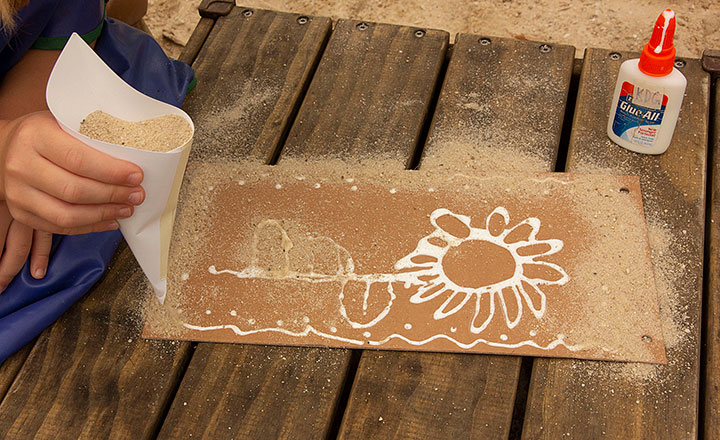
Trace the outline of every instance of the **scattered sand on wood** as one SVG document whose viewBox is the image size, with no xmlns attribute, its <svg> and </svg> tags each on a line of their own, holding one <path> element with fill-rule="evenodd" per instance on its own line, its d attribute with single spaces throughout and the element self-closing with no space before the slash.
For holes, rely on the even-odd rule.
<svg viewBox="0 0 720 440">
<path fill-rule="evenodd" d="M 491 139 L 484 141 L 480 139 L 480 134 L 487 132 L 480 127 L 474 128 L 470 125 L 458 127 L 447 134 L 432 139 L 420 164 L 420 169 L 438 170 L 486 174 L 491 173 L 533 172 L 553 171 L 549 160 L 543 157 L 543 151 L 532 151 L 532 145 L 526 139 L 522 139 L 518 142 L 512 142 L 509 135 L 502 139 Z"/>
<path fill-rule="evenodd" d="M 122 120 L 102 111 L 98 110 L 91 113 L 82 121 L 79 132 L 91 138 L 110 143 L 145 150 L 159 152 L 166 152 L 181 146 L 189 140 L 192 135 L 191 127 L 183 118 L 177 115 L 166 115 L 136 122 Z"/>
<path fill-rule="evenodd" d="M 189 97 L 185 110 L 193 116 L 196 127 L 190 161 L 228 161 L 237 162 L 252 158 L 262 162 L 267 161 L 280 136 L 280 130 L 275 125 L 265 123 L 283 96 L 283 88 L 269 77 L 264 79 L 254 78 L 227 88 L 226 93 L 200 97 L 200 94 Z M 205 87 L 211 87 L 212 84 L 198 84 L 198 92 Z M 219 79 L 222 81 L 222 72 Z"/>
<path fill-rule="evenodd" d="M 692 228 L 695 214 L 691 204 L 686 203 L 687 193 L 673 194 L 667 190 L 661 191 L 649 183 L 663 181 L 661 176 L 664 172 L 659 163 L 653 161 L 651 166 L 644 167 L 639 174 L 643 188 L 643 197 L 662 324 L 666 347 L 667 365 L 634 363 L 594 362 L 571 360 L 569 364 L 572 380 L 582 385 L 585 398 L 604 403 L 604 396 L 612 397 L 617 393 L 623 393 L 634 402 L 642 396 L 666 396 L 686 389 L 687 382 L 695 376 L 694 369 L 698 367 L 696 347 L 699 332 L 695 327 L 693 316 L 696 312 L 693 296 L 699 287 L 697 276 L 701 273 L 697 256 L 700 244 L 695 240 Z M 609 147 L 584 149 L 585 155 L 577 163 L 573 162 L 573 168 L 592 173 L 637 173 L 637 168 L 632 162 L 633 156 L 625 155 L 625 161 L 615 162 L 612 168 L 608 167 L 602 152 L 607 152 Z M 688 171 L 692 174 L 702 172 L 698 169 Z"/>
</svg>

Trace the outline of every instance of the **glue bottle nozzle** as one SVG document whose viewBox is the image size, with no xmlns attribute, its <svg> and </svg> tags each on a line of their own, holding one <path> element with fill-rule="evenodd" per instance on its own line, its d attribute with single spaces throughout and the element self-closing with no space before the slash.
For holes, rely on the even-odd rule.
<svg viewBox="0 0 720 440">
<path fill-rule="evenodd" d="M 672 72 L 676 51 L 673 44 L 673 39 L 676 25 L 675 12 L 671 9 L 666 9 L 660 15 L 656 21 L 650 41 L 644 46 L 638 66 L 641 71 L 646 74 L 652 76 L 664 76 Z"/>
</svg>

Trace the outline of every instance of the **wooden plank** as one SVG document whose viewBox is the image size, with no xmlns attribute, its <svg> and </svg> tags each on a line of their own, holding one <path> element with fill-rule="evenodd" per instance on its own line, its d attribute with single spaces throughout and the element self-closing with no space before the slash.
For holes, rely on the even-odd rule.
<svg viewBox="0 0 720 440">
<path fill-rule="evenodd" d="M 211 438 L 215 439 L 234 438 L 260 439 L 291 438 L 323 438 L 319 433 L 327 432 L 334 406 L 347 374 L 348 354 L 346 350 L 250 345 L 211 344 L 201 343 L 196 350 L 158 438 Z"/>
<path fill-rule="evenodd" d="M 667 366 L 655 365 L 564 360 L 535 359 L 523 434 L 524 438 L 666 438 L 671 439 L 696 438 L 698 433 L 698 395 L 705 186 L 708 125 L 709 79 L 698 60 L 689 60 L 681 70 L 688 80 L 687 90 L 673 142 L 665 154 L 658 156 L 635 154 L 611 143 L 606 135 L 607 118 L 618 69 L 622 61 L 638 55 L 622 52 L 619 61 L 608 50 L 590 49 L 586 53 L 580 84 L 567 164 L 568 171 L 626 174 L 640 175 L 668 357 Z"/>
<path fill-rule="evenodd" d="M 713 161 L 710 165 L 712 180 L 710 188 L 709 217 L 710 221 L 706 225 L 708 232 L 708 243 L 706 255 L 706 274 L 708 278 L 705 291 L 707 308 L 704 321 L 706 338 L 704 342 L 705 346 L 704 399 L 704 419 L 703 433 L 706 440 L 720 440 L 720 79 L 716 78 L 714 90 L 714 112 L 711 116 L 713 121 L 713 131 L 711 135 L 711 144 Z"/>
<path fill-rule="evenodd" d="M 213 345 L 199 344 L 161 432 L 160 438 L 172 438 L 183 435 L 217 438 L 325 438 L 332 429 L 333 418 L 350 366 L 351 352 L 347 350 L 287 347 Z M 357 145 L 365 145 L 366 152 L 378 157 L 389 151 L 396 161 L 384 165 L 403 167 L 414 149 L 405 140 L 419 136 L 448 42 L 448 33 L 429 30 L 422 38 L 414 36 L 416 29 L 383 25 L 367 24 L 373 32 L 362 31 L 356 27 L 359 22 L 342 20 L 335 28 L 316 75 L 322 78 L 338 78 L 339 83 L 313 81 L 289 137 L 297 140 L 292 144 L 293 158 L 307 160 L 322 160 L 329 156 L 350 160 L 357 159 L 357 154 L 332 141 L 326 145 L 324 139 L 333 140 L 336 126 L 320 122 L 311 142 L 301 142 L 296 130 L 304 130 L 299 121 L 320 113 L 318 108 L 325 108 L 319 88 L 343 89 L 339 85 L 359 84 L 360 77 L 384 90 L 391 88 L 387 83 L 401 84 L 408 89 L 405 94 L 419 97 L 421 102 L 402 116 L 404 127 L 401 138 L 386 137 L 384 144 L 376 143 L 374 133 L 358 134 Z M 404 75 L 388 75 L 384 66 L 361 69 L 356 64 L 357 58 L 385 59 L 400 46 L 412 64 L 419 63 L 424 67 L 431 56 L 434 65 L 409 82 Z M 371 120 L 378 109 L 395 104 L 392 95 L 378 97 L 359 111 L 358 121 Z M 390 136 L 394 131 L 388 127 L 396 121 L 389 119 L 377 123 L 377 130 Z M 403 145 L 405 157 L 400 159 L 400 153 L 388 149 L 387 145 Z M 374 40 L 372 45 L 358 43 L 364 40 Z M 212 385 L 208 385 L 209 377 L 213 378 Z M 285 159 L 285 149 L 279 160 Z"/>
<path fill-rule="evenodd" d="M 331 24 L 329 19 L 321 17 L 307 17 L 299 22 L 300 15 L 253 9 L 234 8 L 228 16 L 219 17 L 196 61 L 197 86 L 184 107 L 193 118 L 196 128 L 190 160 L 204 162 L 251 159 L 267 163 L 272 159 L 288 129 L 297 104 L 312 73 L 317 57 L 323 46 Z"/>
<path fill-rule="evenodd" d="M 69 310 L 48 330 L 42 333 L 0 407 L 0 438 L 77 438 L 89 436 L 135 438 L 149 438 L 155 433 L 157 420 L 163 411 L 188 355 L 188 344 L 169 341 L 145 341 L 138 338 L 142 326 L 141 305 L 148 293 L 142 273 L 129 250 L 125 247 L 115 258 L 111 268 L 93 291 Z"/>
<path fill-rule="evenodd" d="M 509 165 L 513 170 L 536 171 L 552 171 L 556 159 L 575 51 L 573 47 L 556 45 L 546 52 L 540 50 L 541 43 L 500 38 L 486 39 L 461 33 L 457 38 L 437 106 L 421 165 L 422 169 L 441 169 L 476 173 L 505 171 Z M 341 438 L 508 438 L 521 357 L 503 356 L 364 351 L 341 430 Z"/>
<path fill-rule="evenodd" d="M 115 436 L 140 438 L 153 436 L 190 353 L 190 343 L 144 342 L 139 337 L 141 319 L 138 315 L 145 292 L 143 276 L 130 251 L 123 247 L 114 257 L 103 280 L 54 325 L 40 336 L 37 348 L 32 350 L 34 344 L 29 344 L 5 363 L 0 371 L 0 396 L 4 396 L 15 374 L 19 372 L 18 379 L 1 405 L 0 432 L 12 437 L 76 438 L 83 435 L 104 433 Z M 214 21 L 203 20 L 180 58 L 187 62 L 195 60 L 197 43 L 204 33 L 209 31 Z M 63 423 L 71 424 L 71 429 L 64 429 Z M 96 390 L 104 390 L 101 396 Z M 30 421 L 22 425 L 18 421 Z"/>
<path fill-rule="evenodd" d="M 328 18 L 303 16 L 266 11 L 235 8 L 227 18 L 220 18 L 199 59 L 205 67 L 197 72 L 208 79 L 199 99 L 187 104 L 198 126 L 220 127 L 223 137 L 208 131 L 195 140 L 200 144 L 190 161 L 240 160 L 246 158 L 267 162 L 273 157 L 325 43 L 331 22 Z M 313 413 L 317 419 L 326 418 L 327 405 L 315 408 L 315 402 L 332 402 L 344 379 L 343 374 L 334 374 L 333 365 L 344 363 L 344 354 L 333 351 L 320 358 L 316 351 L 270 347 L 200 343 L 196 350 L 160 433 L 160 438 L 173 438 L 189 434 L 197 436 L 209 435 L 214 438 L 233 437 L 242 432 L 252 435 L 280 435 L 283 424 L 268 423 L 267 416 L 286 419 L 286 425 L 303 424 L 310 430 L 318 424 L 327 424 L 325 420 L 311 420 Z M 286 400 L 278 399 L 280 390 L 288 395 Z M 305 376 L 310 370 L 315 372 L 312 377 Z M 318 370 L 324 362 L 328 368 Z"/>
<path fill-rule="evenodd" d="M 408 166 L 420 136 L 416 121 L 427 114 L 431 88 L 424 82 L 436 75 L 439 69 L 437 56 L 446 36 L 445 32 L 346 20 L 338 20 L 331 39 L 283 151 L 285 157 L 299 158 L 307 156 L 361 160 L 387 160 Z"/>
<path fill-rule="evenodd" d="M 36 341 L 37 340 L 33 340 L 8 358 L 0 365 L 0 403 L 2 400 L 28 356 Z"/>
<path fill-rule="evenodd" d="M 187 64 L 192 65 L 203 46 L 216 21 L 209 18 L 201 18 L 185 46 L 179 58 L 178 59 Z"/>
</svg>

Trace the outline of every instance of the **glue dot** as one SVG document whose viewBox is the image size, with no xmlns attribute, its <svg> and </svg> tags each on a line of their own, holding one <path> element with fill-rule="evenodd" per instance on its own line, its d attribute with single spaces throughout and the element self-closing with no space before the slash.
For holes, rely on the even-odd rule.
<svg viewBox="0 0 720 440">
<path fill-rule="evenodd" d="M 388 191 L 392 194 L 394 194 L 398 191 L 394 188 L 393 188 Z"/>
<path fill-rule="evenodd" d="M 330 326 L 330 330 L 332 333 L 336 333 L 337 332 L 337 328 L 333 326 L 331 328 Z"/>
<path fill-rule="evenodd" d="M 284 322 L 281 320 L 279 320 L 275 323 L 277 323 L 277 325 L 281 327 L 282 325 L 283 327 Z"/>
<path fill-rule="evenodd" d="M 428 188 L 428 192 L 435 192 L 435 189 L 433 188 Z"/>
<path fill-rule="evenodd" d="M 529 335 L 533 337 L 537 335 L 537 332 L 535 330 L 531 330 L 529 333 Z"/>
<path fill-rule="evenodd" d="M 282 187 L 282 185 L 280 184 L 276 184 L 275 187 L 277 189 L 281 189 Z"/>
<path fill-rule="evenodd" d="M 501 340 L 506 341 L 508 338 L 508 336 L 504 334 L 501 334 L 500 337 Z"/>
<path fill-rule="evenodd" d="M 230 313 L 231 316 L 237 316 L 237 312 L 235 310 L 231 310 Z"/>
<path fill-rule="evenodd" d="M 451 327 L 450 330 L 453 334 L 454 333 L 457 331 L 457 328 L 453 327 Z"/>
<path fill-rule="evenodd" d="M 212 185 L 207 188 L 211 191 L 215 190 L 214 189 L 214 185 L 213 187 Z"/>
<path fill-rule="evenodd" d="M 305 177 L 303 176 L 296 176 L 296 180 L 300 181 L 304 181 L 305 179 Z"/>
<path fill-rule="evenodd" d="M 357 191 L 358 187 L 354 185 L 351 187 L 352 192 L 353 191 Z"/>
<path fill-rule="evenodd" d="M 364 337 L 369 338 L 371 335 L 372 334 L 368 331 L 365 331 L 363 334 Z"/>
<path fill-rule="evenodd" d="M 236 182 L 240 185 L 244 185 L 245 183 L 245 181 L 243 180 L 238 180 L 238 182 Z"/>
<path fill-rule="evenodd" d="M 404 326 L 404 327 L 406 330 L 410 330 L 412 327 L 412 325 L 408 323 L 407 322 Z"/>
<path fill-rule="evenodd" d="M 251 318 L 249 320 L 248 318 L 248 323 L 251 324 L 255 324 L 256 322 L 256 320 Z"/>
<path fill-rule="evenodd" d="M 347 178 L 346 181 L 348 183 L 353 183 L 355 179 L 353 178 Z"/>
<path fill-rule="evenodd" d="M 204 312 L 208 315 L 212 314 L 211 313 L 211 309 L 210 311 L 209 309 Z"/>
<path fill-rule="evenodd" d="M 183 273 L 181 276 L 181 280 L 185 281 L 186 280 L 189 278 L 189 274 L 187 273 Z"/>
<path fill-rule="evenodd" d="M 321 187 L 320 183 L 316 183 L 313 187 L 316 189 L 320 188 Z"/>
</svg>

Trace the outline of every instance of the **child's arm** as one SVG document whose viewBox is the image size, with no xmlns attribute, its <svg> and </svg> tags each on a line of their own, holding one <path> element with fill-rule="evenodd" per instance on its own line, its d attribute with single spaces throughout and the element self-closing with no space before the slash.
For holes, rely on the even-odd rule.
<svg viewBox="0 0 720 440">
<path fill-rule="evenodd" d="M 87 146 L 66 133 L 59 127 L 47 109 L 45 101 L 45 85 L 59 52 L 30 50 L 5 76 L 0 86 L 0 198 L 5 206 L 0 206 L 0 235 L 5 246 L 0 262 L 0 293 L 21 268 L 32 246 L 31 270 L 34 276 L 45 271 L 49 249 L 49 233 L 76 234 L 117 228 L 116 219 L 131 216 L 133 208 L 144 200 L 144 192 L 140 186 L 143 171 L 132 163 L 112 158 Z M 38 243 L 33 244 L 33 230 L 42 231 L 34 234 Z"/>
</svg>

